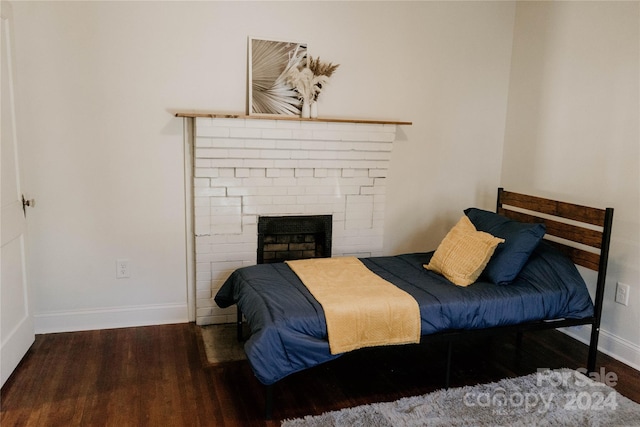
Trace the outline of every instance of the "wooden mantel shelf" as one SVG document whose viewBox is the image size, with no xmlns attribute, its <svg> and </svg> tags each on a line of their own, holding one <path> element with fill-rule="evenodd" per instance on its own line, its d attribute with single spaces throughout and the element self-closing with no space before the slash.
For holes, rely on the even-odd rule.
<svg viewBox="0 0 640 427">
<path fill-rule="evenodd" d="M 346 123 L 377 124 L 406 125 L 412 125 L 412 122 L 405 121 L 385 120 L 352 119 L 346 118 L 335 118 L 321 117 L 313 119 L 306 119 L 291 115 L 271 115 L 265 114 L 255 115 L 251 115 L 231 113 L 225 113 L 201 111 L 177 111 L 174 113 L 176 117 L 191 118 L 205 117 L 206 118 L 219 118 L 242 119 L 249 119 L 301 121 L 329 122 Z"/>
</svg>

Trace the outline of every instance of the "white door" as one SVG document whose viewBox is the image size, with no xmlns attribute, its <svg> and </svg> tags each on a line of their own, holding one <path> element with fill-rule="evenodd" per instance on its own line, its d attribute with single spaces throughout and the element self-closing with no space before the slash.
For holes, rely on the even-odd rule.
<svg viewBox="0 0 640 427">
<path fill-rule="evenodd" d="M 1 105 L 0 109 L 1 123 L 1 149 L 0 156 L 1 184 L 0 239 L 1 243 L 0 292 L 0 386 L 4 384 L 35 339 L 34 329 L 29 300 L 26 271 L 25 247 L 26 239 L 26 223 L 20 181 L 18 157 L 18 144 L 15 125 L 12 42 L 12 16 L 10 5 L 5 1 L 1 1 L 1 26 L 0 30 L 1 58 L 0 78 L 1 82 Z"/>
</svg>

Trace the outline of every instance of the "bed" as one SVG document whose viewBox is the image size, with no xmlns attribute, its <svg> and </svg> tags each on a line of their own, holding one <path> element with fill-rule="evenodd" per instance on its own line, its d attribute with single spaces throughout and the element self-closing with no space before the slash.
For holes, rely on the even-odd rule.
<svg viewBox="0 0 640 427">
<path fill-rule="evenodd" d="M 587 368 L 590 372 L 595 370 L 599 329 L 603 301 L 608 252 L 613 215 L 613 208 L 599 209 L 512 192 L 499 188 L 495 213 L 473 208 L 467 209 L 459 222 L 471 222 L 481 235 L 483 231 L 499 241 L 480 268 L 479 276 L 462 285 L 443 268 L 430 268 L 444 251 L 443 246 L 456 227 L 449 232 L 436 251 L 379 257 L 361 258 L 360 262 L 371 272 L 405 292 L 418 302 L 421 343 L 443 338 L 450 343 L 445 382 L 448 388 L 451 342 L 467 334 L 517 332 L 519 340 L 522 333 L 531 330 L 584 325 L 592 325 Z M 272 385 L 289 375 L 329 361 L 341 356 L 332 352 L 327 335 L 327 325 L 323 308 L 288 263 L 273 263 L 241 268 L 232 273 L 214 298 L 219 307 L 238 306 L 238 338 L 242 339 L 242 326 L 245 318 L 251 332 L 245 343 L 245 352 L 256 377 L 266 388 L 266 417 L 270 419 L 273 405 Z M 576 264 L 599 272 L 593 302 Z"/>
</svg>

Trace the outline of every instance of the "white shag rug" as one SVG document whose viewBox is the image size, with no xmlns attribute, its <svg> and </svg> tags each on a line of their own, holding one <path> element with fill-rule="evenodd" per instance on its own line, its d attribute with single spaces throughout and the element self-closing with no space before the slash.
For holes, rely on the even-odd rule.
<svg viewBox="0 0 640 427">
<path fill-rule="evenodd" d="M 541 372 L 517 378 L 508 378 L 494 383 L 435 391 L 426 395 L 404 398 L 393 402 L 377 403 L 334 411 L 319 415 L 283 421 L 282 427 L 316 427 L 339 426 L 351 427 L 454 426 L 607 426 L 640 426 L 640 405 L 621 395 L 612 388 L 600 382 L 596 382 L 577 371 L 561 369 Z"/>
</svg>

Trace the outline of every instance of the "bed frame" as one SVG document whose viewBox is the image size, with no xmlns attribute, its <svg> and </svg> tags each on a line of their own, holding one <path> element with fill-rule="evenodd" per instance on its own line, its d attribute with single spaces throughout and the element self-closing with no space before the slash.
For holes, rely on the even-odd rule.
<svg viewBox="0 0 640 427">
<path fill-rule="evenodd" d="M 554 321 L 538 321 L 506 326 L 472 330 L 451 330 L 423 336 L 420 343 L 445 340 L 448 344 L 445 378 L 445 388 L 449 388 L 450 378 L 451 358 L 453 342 L 471 335 L 477 336 L 484 334 L 517 333 L 518 349 L 524 332 L 536 330 L 551 329 L 581 325 L 591 325 L 591 332 L 587 364 L 587 372 L 595 372 L 597 352 L 609 249 L 613 216 L 613 208 L 600 209 L 507 191 L 498 187 L 496 212 L 509 218 L 525 223 L 543 223 L 546 227 L 545 239 L 565 253 L 576 264 L 598 272 L 597 277 L 593 316 L 581 319 L 562 319 Z M 273 407 L 273 385 L 267 385 L 266 393 L 265 419 L 271 419 Z M 242 314 L 238 308 L 238 339 L 242 341 Z"/>
<path fill-rule="evenodd" d="M 546 227 L 545 240 L 552 244 L 570 258 L 575 264 L 596 271 L 597 275 L 593 317 L 578 319 L 564 319 L 553 321 L 538 321 L 506 326 L 475 330 L 447 331 L 421 337 L 421 343 L 446 340 L 448 344 L 445 378 L 445 388 L 449 388 L 452 347 L 455 341 L 469 335 L 489 335 L 501 333 L 516 333 L 518 350 L 524 332 L 537 330 L 552 329 L 582 325 L 591 325 L 591 333 L 588 353 L 587 372 L 595 372 L 597 352 L 605 285 L 614 208 L 600 209 L 507 191 L 498 187 L 496 212 L 514 220 L 527 223 L 543 223 Z"/>
<path fill-rule="evenodd" d="M 512 219 L 524 222 L 543 222 L 546 227 L 546 236 L 553 236 L 575 244 L 569 244 L 553 240 L 554 245 L 564 252 L 576 264 L 598 272 L 594 305 L 594 317 L 578 320 L 565 320 L 560 324 L 554 324 L 548 326 L 559 327 L 581 325 L 592 325 L 587 365 L 588 372 L 594 372 L 596 367 L 597 348 L 599 335 L 604 295 L 614 208 L 599 209 L 588 207 L 505 191 L 503 188 L 498 188 L 497 212 Z M 504 205 L 528 210 L 550 216 L 546 219 L 542 217 L 520 212 L 510 209 Z M 596 230 L 574 223 L 574 221 L 595 226 Z M 558 222 L 554 217 L 566 220 Z M 527 329 L 545 329 L 540 327 Z M 583 247 L 593 249 L 588 250 Z"/>
</svg>

